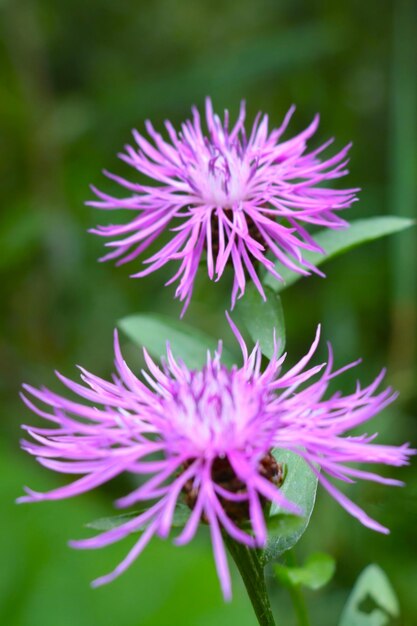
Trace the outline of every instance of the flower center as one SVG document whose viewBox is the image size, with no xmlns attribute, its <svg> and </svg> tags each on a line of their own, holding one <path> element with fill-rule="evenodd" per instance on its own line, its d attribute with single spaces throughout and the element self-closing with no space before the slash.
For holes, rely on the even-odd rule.
<svg viewBox="0 0 417 626">
<path fill-rule="evenodd" d="M 215 211 L 213 211 L 211 217 L 211 230 L 212 248 L 213 254 L 216 259 L 220 246 L 219 239 L 220 235 L 219 230 L 219 223 Z M 265 241 L 260 232 L 256 224 L 251 217 L 246 214 L 244 214 L 248 230 L 248 233 L 250 237 L 259 243 L 265 246 Z M 229 221 L 233 223 L 233 209 L 227 208 L 223 210 L 223 212 Z M 230 258 L 229 262 L 232 262 Z"/>
<path fill-rule="evenodd" d="M 211 476 L 214 483 L 223 489 L 233 494 L 242 495 L 243 497 L 247 494 L 246 485 L 242 480 L 237 477 L 227 457 L 216 457 L 212 463 L 211 472 Z M 274 484 L 277 488 L 281 486 L 284 480 L 283 465 L 277 462 L 272 453 L 267 453 L 260 461 L 258 465 L 258 470 L 259 474 Z M 217 496 L 224 510 L 231 520 L 239 523 L 249 519 L 249 502 L 247 498 L 242 498 L 242 500 L 231 500 L 218 493 Z M 189 479 L 185 484 L 183 488 L 186 503 L 189 508 L 193 509 L 198 499 L 199 489 L 194 483 L 193 479 Z M 194 459 L 190 459 L 184 466 L 184 470 L 191 465 Z M 262 506 L 266 506 L 267 500 L 261 496 L 261 500 Z M 204 513 L 201 520 L 208 523 Z"/>
<path fill-rule="evenodd" d="M 247 159 L 243 158 L 237 146 L 222 146 L 209 143 L 204 148 L 196 157 L 189 170 L 190 179 L 193 189 L 198 189 L 204 203 L 224 208 L 242 203 L 248 192 L 248 184 L 251 177 L 251 166 Z"/>
</svg>

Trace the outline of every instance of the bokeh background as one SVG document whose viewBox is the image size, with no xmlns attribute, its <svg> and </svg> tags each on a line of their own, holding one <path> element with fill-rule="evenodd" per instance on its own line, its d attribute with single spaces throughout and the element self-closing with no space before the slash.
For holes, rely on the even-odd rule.
<svg viewBox="0 0 417 626">
<path fill-rule="evenodd" d="M 16 397 L 22 381 L 59 388 L 52 369 L 74 376 L 76 362 L 102 375 L 110 374 L 112 362 L 112 330 L 118 318 L 136 311 L 160 311 L 178 318 L 180 308 L 170 288 L 163 289 L 164 271 L 141 281 L 129 280 L 129 268 L 98 264 L 102 242 L 85 231 L 109 217 L 83 205 L 91 197 L 90 182 L 107 191 L 116 191 L 100 172 L 104 168 L 127 174 L 116 154 L 129 139 L 133 126 L 141 130 L 147 117 L 160 127 L 165 117 L 177 124 L 210 93 L 216 108 L 236 114 L 240 98 L 246 98 L 250 120 L 261 108 L 277 126 L 292 102 L 298 106 L 288 134 L 301 130 L 318 110 L 323 117 L 315 145 L 334 135 L 339 148 L 353 139 L 349 185 L 362 187 L 361 201 L 350 210 L 350 218 L 383 214 L 416 216 L 417 151 L 415 58 L 416 6 L 410 0 L 336 2 L 317 0 L 152 0 L 70 0 L 1 0 L 0 110 L 2 193 L 0 213 L 1 334 L 0 343 L 2 409 L 0 448 L 1 505 L 0 524 L 0 625 L 5 626 L 206 626 L 228 624 L 252 625 L 256 622 L 236 573 L 233 603 L 223 604 L 205 531 L 192 545 L 179 549 L 167 542 L 155 541 L 128 573 L 108 587 L 92 591 L 88 581 L 112 568 L 128 549 L 129 541 L 99 552 L 76 552 L 66 546 L 67 539 L 86 536 L 85 523 L 111 513 L 114 494 L 129 487 L 123 480 L 76 500 L 18 507 L 13 503 L 25 483 L 42 490 L 58 485 L 60 480 L 19 451 L 19 423 L 34 420 Z M 416 287 L 416 233 L 408 232 L 354 251 L 326 265 L 327 279 L 302 280 L 283 294 L 289 347 L 293 359 L 300 355 L 312 339 L 316 323 L 323 321 L 325 337 L 332 340 L 340 364 L 361 355 L 365 361 L 358 374 L 367 383 L 387 363 L 389 381 L 402 392 L 398 403 L 385 411 L 375 427 L 386 442 L 417 441 L 415 357 Z M 417 624 L 416 564 L 417 470 L 413 467 L 390 473 L 407 481 L 405 490 L 365 484 L 349 490 L 361 505 L 393 530 L 388 538 L 361 527 L 320 492 L 312 523 L 298 547 L 299 558 L 314 550 L 327 550 L 337 558 L 336 579 L 322 592 L 306 595 L 314 625 L 334 626 L 356 575 L 372 561 L 387 571 L 402 603 L 402 624 Z M 185 320 L 218 336 L 224 334 L 228 283 L 211 286 L 201 279 Z M 276 609 L 281 624 L 291 625 L 287 596 L 270 582 Z M 125 342 L 126 356 L 134 362 L 138 351 Z M 354 382 L 346 375 L 347 388 Z"/>
</svg>

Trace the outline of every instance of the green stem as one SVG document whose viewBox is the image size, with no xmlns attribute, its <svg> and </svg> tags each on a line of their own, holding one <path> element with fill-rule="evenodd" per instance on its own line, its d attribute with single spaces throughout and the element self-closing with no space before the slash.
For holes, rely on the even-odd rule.
<svg viewBox="0 0 417 626">
<path fill-rule="evenodd" d="M 301 590 L 300 585 L 292 585 L 288 587 L 289 591 L 297 618 L 299 626 L 310 626 L 310 623 L 308 615 L 307 607 Z"/>
<path fill-rule="evenodd" d="M 298 624 L 300 626 L 310 626 L 310 623 L 308 615 L 307 607 L 300 585 L 288 585 L 287 589 L 288 588 L 295 612 L 297 616 Z M 289 566 L 295 567 L 297 566 L 297 562 L 295 554 L 294 549 L 287 551 L 287 562 Z"/>
<path fill-rule="evenodd" d="M 225 534 L 224 539 L 229 551 L 235 562 L 241 575 L 257 618 L 260 626 L 275 626 L 275 623 L 265 583 L 264 569 L 260 559 L 260 552 L 254 549 L 250 549 L 242 544 L 238 543 Z"/>
<path fill-rule="evenodd" d="M 389 130 L 390 144 L 388 152 L 390 159 L 389 168 L 391 180 L 391 194 L 389 206 L 396 215 L 417 218 L 417 191 L 415 183 L 415 175 L 417 164 L 417 119 L 415 113 L 417 105 L 417 84 L 415 80 L 415 52 L 417 33 L 417 7 L 413 0 L 398 0 L 392 4 L 393 12 L 391 20 L 393 32 L 391 59 L 392 63 L 390 84 L 391 104 L 390 110 L 391 114 Z M 417 348 L 417 282 L 410 268 L 416 266 L 417 257 L 416 234 L 414 230 L 392 240 L 391 246 L 392 254 L 392 329 L 390 351 L 391 371 L 398 372 L 398 380 L 395 384 L 401 394 L 412 397 L 415 387 L 415 368 Z"/>
</svg>

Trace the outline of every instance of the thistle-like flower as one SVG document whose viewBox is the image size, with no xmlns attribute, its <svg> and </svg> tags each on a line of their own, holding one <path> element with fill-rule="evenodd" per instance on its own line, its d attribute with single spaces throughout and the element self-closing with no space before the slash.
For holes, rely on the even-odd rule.
<svg viewBox="0 0 417 626">
<path fill-rule="evenodd" d="M 44 388 L 38 390 L 25 384 L 25 391 L 50 409 L 42 409 L 23 395 L 27 407 L 54 424 L 52 428 L 24 427 L 35 441 L 23 441 L 23 447 L 43 465 L 57 472 L 83 475 L 71 483 L 44 494 L 29 490 L 19 501 L 53 500 L 75 496 L 95 488 L 124 472 L 142 476 L 142 483 L 115 503 L 120 508 L 151 501 L 147 508 L 121 525 L 92 538 L 71 542 L 77 548 L 98 548 L 115 542 L 138 530 L 141 535 L 127 556 L 113 572 L 95 581 L 96 586 L 111 581 L 128 567 L 142 551 L 153 536 L 167 537 L 172 529 L 174 511 L 179 500 L 190 508 L 189 516 L 175 543 L 184 544 L 193 538 L 200 523 L 206 524 L 210 532 L 216 565 L 224 596 L 231 596 L 230 578 L 222 533 L 250 547 L 264 547 L 267 540 L 267 516 L 269 503 L 274 503 L 288 512 L 302 514 L 298 507 L 287 499 L 280 488 L 283 468 L 273 451 L 276 447 L 290 450 L 304 458 L 321 483 L 344 508 L 366 526 L 381 532 L 389 532 L 339 491 L 328 477 L 349 483 L 359 478 L 394 486 L 402 483 L 368 471 L 350 467 L 350 463 L 364 462 L 400 466 L 406 464 L 412 451 L 407 444 L 399 447 L 374 444 L 374 435 L 345 436 L 346 432 L 363 424 L 394 400 L 395 395 L 390 388 L 377 392 L 383 373 L 369 386 L 362 389 L 359 384 L 351 395 L 335 394 L 325 398 L 330 381 L 355 363 L 333 372 L 331 348 L 327 364 L 308 366 L 319 340 L 319 330 L 309 353 L 285 373 L 280 372 L 286 355 L 278 358 L 276 350 L 265 370 L 261 372 L 261 352 L 257 345 L 250 354 L 236 326 L 230 322 L 242 350 L 243 366 L 229 369 L 221 363 L 221 343 L 215 355 L 208 354 L 206 365 L 200 370 L 190 370 L 167 349 L 167 355 L 160 368 L 144 349 L 148 371 L 143 371 L 143 381 L 138 379 L 123 360 L 116 334 L 115 339 L 115 364 L 117 372 L 110 383 L 81 368 L 82 385 L 59 375 L 60 380 L 84 402 L 71 401 Z"/>
<path fill-rule="evenodd" d="M 198 109 L 192 108 L 193 119 L 185 122 L 178 134 L 169 121 L 165 123 L 169 141 L 165 140 L 148 121 L 145 126 L 153 144 L 136 131 L 132 131 L 137 147 L 126 146 L 126 152 L 119 155 L 122 160 L 153 181 L 151 185 L 129 181 L 109 173 L 104 173 L 130 192 L 126 198 L 114 198 L 92 187 L 99 199 L 87 204 L 102 209 L 120 209 L 130 211 L 133 218 L 125 224 L 100 226 L 90 231 L 111 240 L 105 244 L 113 250 L 100 260 L 117 259 L 117 264 L 122 264 L 137 258 L 167 229 L 172 233 L 170 240 L 143 262 L 148 266 L 132 276 L 142 278 L 172 261 L 179 262 L 178 270 L 166 284 L 179 281 L 175 295 L 184 302 L 183 313 L 191 300 L 195 276 L 204 255 L 210 280 L 219 280 L 228 264 L 233 266 L 232 309 L 237 298 L 243 295 L 247 278 L 251 279 L 265 300 L 265 296 L 257 271 L 262 266 L 278 280 L 283 280 L 274 261 L 301 274 L 319 271 L 303 257 L 303 251 L 324 252 L 304 227 L 309 224 L 334 229 L 348 226 L 336 213 L 349 207 L 355 199 L 356 189 L 338 190 L 320 185 L 346 175 L 348 146 L 324 161 L 319 156 L 332 140 L 307 153 L 307 141 L 315 134 L 319 119 L 317 115 L 308 128 L 291 139 L 280 141 L 295 109 L 290 108 L 280 128 L 268 131 L 268 116 L 258 114 L 248 138 L 245 131 L 245 106 L 242 102 L 237 122 L 230 128 L 227 110 L 223 121 L 213 112 L 211 100 L 206 99 L 206 135 L 203 130 Z"/>
</svg>

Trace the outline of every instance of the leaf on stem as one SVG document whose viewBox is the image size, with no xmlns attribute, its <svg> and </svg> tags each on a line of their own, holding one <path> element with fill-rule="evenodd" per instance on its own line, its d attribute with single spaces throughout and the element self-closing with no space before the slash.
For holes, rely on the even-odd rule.
<svg viewBox="0 0 417 626">
<path fill-rule="evenodd" d="M 407 218 L 392 216 L 380 216 L 352 221 L 347 230 L 337 230 L 323 229 L 314 235 L 314 241 L 325 250 L 325 254 L 308 251 L 302 256 L 316 267 L 332 258 L 360 245 L 403 230 L 415 225 L 415 221 Z M 264 284 L 279 293 L 303 277 L 279 264 L 275 267 L 285 282 L 279 282 L 268 273 L 264 280 Z"/>
<path fill-rule="evenodd" d="M 238 303 L 236 307 L 238 313 L 241 317 L 254 342 L 259 342 L 260 347 L 262 352 L 266 357 L 271 358 L 274 351 L 274 328 L 276 335 L 276 340 L 278 343 L 278 357 L 284 352 L 285 346 L 285 324 L 283 311 L 280 296 L 269 287 L 265 287 L 265 294 L 268 300 L 264 302 L 254 285 L 250 285 L 246 290 L 243 298 Z"/>
<path fill-rule="evenodd" d="M 323 553 L 314 553 L 309 556 L 303 566 L 295 567 L 279 564 L 274 565 L 274 570 L 278 579 L 283 585 L 290 586 L 295 586 L 302 585 L 313 590 L 317 590 L 324 586 L 330 581 L 334 574 L 335 570 L 335 561 L 330 555 Z"/>
<path fill-rule="evenodd" d="M 400 613 L 398 600 L 394 591 L 384 571 L 378 565 L 372 564 L 363 570 L 356 582 L 343 611 L 339 626 L 390 626 Z"/>
<path fill-rule="evenodd" d="M 174 356 L 182 359 L 190 369 L 201 368 L 206 362 L 208 349 L 213 355 L 218 346 L 218 342 L 212 337 L 184 323 L 159 314 L 147 314 L 143 313 L 128 316 L 118 321 L 118 326 L 132 342 L 140 346 L 144 346 L 155 358 L 160 358 L 166 354 L 166 345 L 168 340 Z M 222 354 L 222 361 L 227 365 L 232 365 L 236 360 L 229 351 L 223 347 Z"/>
<path fill-rule="evenodd" d="M 308 526 L 315 502 L 317 486 L 317 478 L 302 457 L 290 451 L 277 448 L 273 450 L 273 454 L 277 461 L 284 464 L 286 471 L 285 481 L 280 489 L 282 493 L 289 500 L 298 505 L 304 514 L 299 517 L 300 523 L 292 532 L 281 534 L 278 529 L 271 528 L 268 533 L 268 542 L 263 554 L 264 564 L 277 560 L 282 553 L 292 548 L 302 536 Z M 274 516 L 286 513 L 275 505 L 271 505 L 269 517 L 269 528 Z"/>
</svg>

